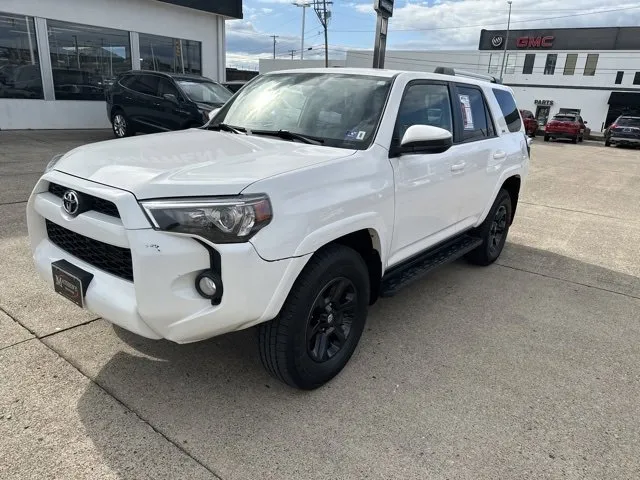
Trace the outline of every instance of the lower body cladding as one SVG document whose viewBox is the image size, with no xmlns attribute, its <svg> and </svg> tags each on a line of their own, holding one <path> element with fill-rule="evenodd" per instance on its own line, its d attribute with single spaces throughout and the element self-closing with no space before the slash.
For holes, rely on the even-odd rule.
<svg viewBox="0 0 640 480">
<path fill-rule="evenodd" d="M 568 139 L 575 139 L 579 137 L 579 133 L 577 132 L 551 132 L 545 131 L 545 137 L 548 137 L 556 139 L 561 139 L 559 138 Z"/>
<path fill-rule="evenodd" d="M 608 143 L 618 145 L 636 146 L 640 146 L 640 136 L 636 137 L 629 137 L 613 136 L 609 139 Z"/>
<path fill-rule="evenodd" d="M 37 269 L 41 277 L 53 287 L 52 263 L 63 260 L 93 276 L 83 294 L 86 309 L 123 328 L 150 339 L 166 339 L 179 343 L 194 342 L 232 331 L 243 329 L 273 318 L 277 315 L 292 285 L 309 257 L 265 261 L 259 256 L 251 243 L 216 245 L 207 248 L 194 238 L 156 231 L 151 228 L 126 229 L 120 221 L 96 212 L 86 212 L 75 217 L 68 216 L 62 209 L 62 200 L 47 191 L 48 181 L 41 180 L 29 202 L 27 210 L 30 240 Z M 59 237 L 65 235 L 74 240 L 88 238 L 87 242 L 111 242 L 102 246 L 110 247 L 116 242 L 123 253 L 130 250 L 132 281 L 119 275 L 117 271 L 106 272 L 99 260 L 85 254 L 73 255 L 71 243 L 60 242 Z M 210 248 L 219 253 L 219 276 L 223 293 L 217 304 L 199 294 L 196 288 L 197 277 L 212 267 Z M 77 180 L 64 183 L 54 171 L 53 181 L 88 194 L 92 194 L 90 182 Z M 100 185 L 101 193 L 105 193 L 105 187 Z M 124 213 L 121 202 L 117 208 Z"/>
</svg>

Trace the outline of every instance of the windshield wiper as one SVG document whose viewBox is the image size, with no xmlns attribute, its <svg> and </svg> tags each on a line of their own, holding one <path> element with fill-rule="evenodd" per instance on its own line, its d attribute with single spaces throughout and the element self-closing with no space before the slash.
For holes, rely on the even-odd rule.
<svg viewBox="0 0 640 480">
<path fill-rule="evenodd" d="M 252 134 L 273 136 L 287 140 L 297 140 L 307 144 L 320 145 L 324 144 L 324 140 L 285 130 L 253 130 L 253 129 L 248 132 Z"/>
<path fill-rule="evenodd" d="M 216 123 L 218 124 L 213 124 L 208 126 L 207 128 L 210 129 L 216 129 L 221 131 L 225 131 L 233 133 L 239 134 L 243 133 L 246 134 L 246 128 L 242 127 L 235 126 L 223 123 Z"/>
</svg>

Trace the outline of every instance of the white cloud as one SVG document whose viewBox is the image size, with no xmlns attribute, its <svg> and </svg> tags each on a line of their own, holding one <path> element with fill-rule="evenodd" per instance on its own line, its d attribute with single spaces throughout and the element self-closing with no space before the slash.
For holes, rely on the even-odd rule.
<svg viewBox="0 0 640 480">
<path fill-rule="evenodd" d="M 502 29 L 506 28 L 508 8 L 503 0 L 437 0 L 430 6 L 424 2 L 407 2 L 401 6 L 396 5 L 393 16 L 390 20 L 388 41 L 391 48 L 399 46 L 393 43 L 394 32 L 413 32 L 417 35 L 425 36 L 423 40 L 412 41 L 416 46 L 421 45 L 425 48 L 477 48 L 481 28 Z M 613 26 L 636 25 L 640 22 L 640 8 L 629 8 L 639 6 L 636 0 L 620 0 L 616 2 L 605 3 L 600 0 L 564 0 L 561 4 L 556 0 L 537 0 L 533 3 L 515 0 L 512 8 L 511 29 L 576 27 L 589 26 Z M 354 4 L 352 8 L 361 13 L 371 13 L 371 3 L 365 4 Z M 599 13 L 583 15 L 594 11 Z M 628 10 L 619 10 L 628 7 Z"/>
</svg>

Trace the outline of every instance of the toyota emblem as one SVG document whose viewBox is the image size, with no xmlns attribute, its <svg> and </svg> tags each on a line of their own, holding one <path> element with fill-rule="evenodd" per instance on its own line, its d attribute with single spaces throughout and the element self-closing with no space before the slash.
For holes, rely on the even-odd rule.
<svg viewBox="0 0 640 480">
<path fill-rule="evenodd" d="M 64 192 L 62 199 L 63 203 L 63 207 L 66 213 L 72 216 L 76 216 L 79 212 L 80 208 L 80 200 L 78 194 L 72 190 L 68 190 Z"/>
<path fill-rule="evenodd" d="M 499 35 L 498 36 L 494 36 L 491 41 L 492 46 L 496 48 L 501 46 L 503 42 L 503 37 Z"/>
</svg>

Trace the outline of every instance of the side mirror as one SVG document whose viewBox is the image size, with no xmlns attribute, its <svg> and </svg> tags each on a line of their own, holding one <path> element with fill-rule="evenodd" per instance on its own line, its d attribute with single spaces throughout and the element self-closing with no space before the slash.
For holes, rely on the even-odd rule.
<svg viewBox="0 0 640 480">
<path fill-rule="evenodd" d="M 164 99 L 169 101 L 175 104 L 178 104 L 178 100 L 175 94 L 164 94 L 163 97 Z"/>
<path fill-rule="evenodd" d="M 587 121 L 583 121 L 583 122 L 585 125 L 589 123 Z"/>
<path fill-rule="evenodd" d="M 448 130 L 434 126 L 424 125 L 412 125 L 405 132 L 400 143 L 399 153 L 423 153 L 427 154 L 444 152 L 450 148 L 453 144 L 453 136 Z"/>
<path fill-rule="evenodd" d="M 215 108 L 209 112 L 208 116 L 209 120 L 212 120 L 217 114 L 221 109 L 222 108 Z"/>
</svg>

